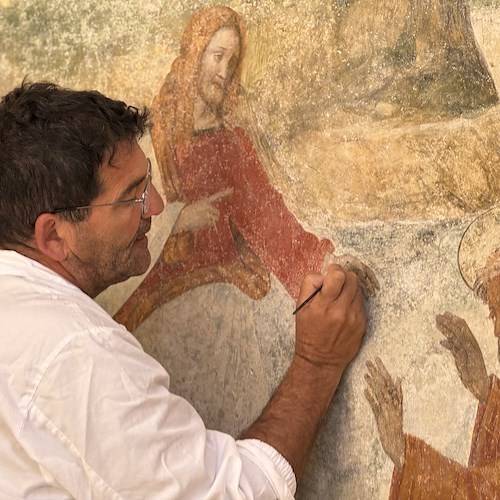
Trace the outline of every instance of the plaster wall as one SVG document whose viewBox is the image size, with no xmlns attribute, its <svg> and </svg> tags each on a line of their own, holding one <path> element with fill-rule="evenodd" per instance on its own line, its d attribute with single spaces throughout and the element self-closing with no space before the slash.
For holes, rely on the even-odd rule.
<svg viewBox="0 0 500 500">
<path fill-rule="evenodd" d="M 273 161 L 262 162 L 273 185 L 280 191 L 289 209 L 307 230 L 334 241 L 337 253 L 354 253 L 375 269 L 382 291 L 368 302 L 369 326 L 363 348 L 346 373 L 321 431 L 296 498 L 388 499 L 393 464 L 382 449 L 375 421 L 364 395 L 365 361 L 380 355 L 392 375 L 402 377 L 405 431 L 420 437 L 448 458 L 467 464 L 477 403 L 462 385 L 450 353 L 439 344 L 443 337 L 435 327 L 435 314 L 448 310 L 466 319 L 481 347 L 489 373 L 500 374 L 496 341 L 487 307 L 475 297 L 462 279 L 457 264 L 457 252 L 464 231 L 473 219 L 498 203 L 500 156 L 500 106 L 490 105 L 452 114 L 441 111 L 404 112 L 405 102 L 393 102 L 381 93 L 377 99 L 355 82 L 355 74 L 343 83 L 328 73 L 372 51 L 378 72 L 358 73 L 359 78 L 393 81 L 378 52 L 398 38 L 397 25 L 408 13 L 381 2 L 311 0 L 307 2 L 261 0 L 227 0 L 246 21 L 250 33 L 243 80 Z M 93 88 L 136 105 L 151 104 L 176 55 L 182 30 L 191 13 L 207 3 L 195 0 L 85 1 L 1 0 L 0 9 L 0 94 L 4 94 L 27 75 L 30 80 L 48 79 L 69 87 Z M 148 351 L 162 363 L 171 375 L 172 389 L 190 400 L 210 426 L 236 435 L 256 417 L 282 377 L 293 352 L 293 300 L 273 275 L 271 290 L 263 299 L 253 300 L 231 285 L 218 283 L 196 288 L 159 307 L 134 333 Z M 469 5 L 474 37 L 497 90 L 500 86 L 500 4 L 484 0 Z M 98 300 L 113 314 L 142 280 L 134 278 L 103 293 Z M 152 221 L 151 242 L 154 263 L 166 239 L 169 211 Z M 149 136 L 142 143 L 149 157 L 155 157 Z M 154 172 L 157 187 L 161 185 L 158 170 Z"/>
</svg>

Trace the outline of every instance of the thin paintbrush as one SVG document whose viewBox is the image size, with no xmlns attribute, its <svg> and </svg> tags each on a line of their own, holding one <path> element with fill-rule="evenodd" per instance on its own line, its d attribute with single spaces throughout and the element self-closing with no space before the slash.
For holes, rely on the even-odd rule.
<svg viewBox="0 0 500 500">
<path fill-rule="evenodd" d="M 317 293 L 321 291 L 322 287 L 321 285 L 318 289 L 317 289 L 306 299 L 294 310 L 293 315 L 294 315 L 308 303 L 312 300 Z"/>
</svg>

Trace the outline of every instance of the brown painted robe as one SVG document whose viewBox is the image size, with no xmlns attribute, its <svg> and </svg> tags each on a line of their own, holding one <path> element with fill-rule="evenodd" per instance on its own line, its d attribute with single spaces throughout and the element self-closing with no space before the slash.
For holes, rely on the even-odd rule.
<svg viewBox="0 0 500 500">
<path fill-rule="evenodd" d="M 468 466 L 466 467 L 445 457 L 421 440 L 411 435 L 406 435 L 406 446 L 405 463 L 402 470 L 394 469 L 390 495 L 390 500 L 410 499 L 415 500 L 457 500 L 461 499 L 478 500 L 489 500 L 500 499 L 500 380 L 492 375 L 490 389 L 486 403 L 479 405 L 477 413 Z"/>
</svg>

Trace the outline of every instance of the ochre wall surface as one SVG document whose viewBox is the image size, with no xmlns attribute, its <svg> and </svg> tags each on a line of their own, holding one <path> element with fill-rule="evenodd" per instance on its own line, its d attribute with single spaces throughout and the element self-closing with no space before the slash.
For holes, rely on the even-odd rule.
<svg viewBox="0 0 500 500">
<path fill-rule="evenodd" d="M 415 2 L 403 0 L 310 0 L 306 1 L 234 0 L 226 2 L 242 16 L 248 28 L 248 44 L 241 82 L 254 115 L 252 134 L 266 175 L 305 230 L 332 241 L 337 253 L 353 253 L 373 268 L 382 290 L 368 302 L 369 326 L 362 350 L 346 373 L 321 430 L 296 498 L 305 499 L 388 499 L 393 465 L 381 446 L 376 423 L 364 393 L 365 362 L 379 356 L 393 376 L 402 378 L 404 431 L 419 437 L 445 456 L 467 466 L 478 403 L 463 386 L 451 354 L 440 343 L 443 338 L 435 325 L 435 315 L 447 310 L 464 318 L 477 338 L 489 374 L 500 374 L 497 344 L 487 306 L 474 296 L 463 280 L 456 261 L 462 235 L 471 221 L 498 203 L 500 194 L 500 109 L 497 91 L 500 87 L 500 5 L 497 0 L 476 0 L 472 4 L 442 0 Z M 183 28 L 193 12 L 210 3 L 194 0 L 132 0 L 122 1 L 0 0 L 0 91 L 2 95 L 26 78 L 33 81 L 42 79 L 77 88 L 94 88 L 138 106 L 151 104 L 176 57 Z M 157 308 L 134 332 L 144 346 L 170 372 L 172 389 L 190 400 L 210 426 L 236 435 L 257 416 L 283 375 L 293 352 L 293 301 L 281 282 L 271 273 L 271 290 L 256 301 L 231 284 L 213 283 L 189 290 Z M 105 291 L 98 300 L 113 314 L 141 282 L 139 277 Z M 170 226 L 167 212 L 154 220 L 150 239 L 154 263 L 168 236 L 163 228 Z M 156 154 L 148 136 L 142 145 L 152 159 Z M 155 185 L 163 186 L 155 160 Z"/>
</svg>

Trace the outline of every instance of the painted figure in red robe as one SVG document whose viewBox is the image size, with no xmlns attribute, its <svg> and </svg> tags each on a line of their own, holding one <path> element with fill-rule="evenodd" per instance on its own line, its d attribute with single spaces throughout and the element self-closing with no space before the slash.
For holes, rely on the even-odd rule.
<svg viewBox="0 0 500 500">
<path fill-rule="evenodd" d="M 305 231 L 287 207 L 278 191 L 270 184 L 252 140 L 242 123 L 250 115 L 240 84 L 241 69 L 246 47 L 246 31 L 240 16 L 229 7 L 217 6 L 200 9 L 189 20 L 181 39 L 180 52 L 153 103 L 153 122 L 152 139 L 168 202 L 180 201 L 185 204 L 157 261 L 141 284 L 115 315 L 115 319 L 133 331 L 160 305 L 197 286 L 216 282 L 231 283 L 253 299 L 263 298 L 270 289 L 270 272 L 275 275 L 293 299 L 297 297 L 302 276 L 313 270 L 318 270 L 333 261 L 347 263 L 360 277 L 367 295 L 374 293 L 379 286 L 371 270 L 357 259 L 350 257 L 333 257 L 333 243 Z"/>
</svg>

